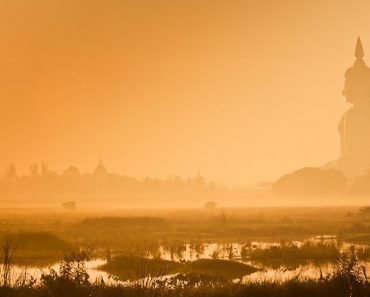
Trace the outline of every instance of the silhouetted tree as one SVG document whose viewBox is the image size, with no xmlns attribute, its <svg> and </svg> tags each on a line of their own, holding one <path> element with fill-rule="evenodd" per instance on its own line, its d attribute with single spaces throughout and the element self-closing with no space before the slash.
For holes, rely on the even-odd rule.
<svg viewBox="0 0 370 297">
<path fill-rule="evenodd" d="M 12 163 L 10 163 L 6 168 L 4 172 L 4 181 L 7 183 L 12 183 L 16 182 L 17 178 L 17 174 L 15 165 Z"/>
<path fill-rule="evenodd" d="M 30 176 L 31 178 L 38 177 L 39 177 L 40 173 L 39 175 L 39 167 L 37 163 L 32 164 L 29 168 Z"/>
</svg>

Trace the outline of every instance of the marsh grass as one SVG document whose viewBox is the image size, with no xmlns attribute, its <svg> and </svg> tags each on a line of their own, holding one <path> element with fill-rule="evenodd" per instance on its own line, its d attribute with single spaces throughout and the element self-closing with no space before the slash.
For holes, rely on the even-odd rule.
<svg viewBox="0 0 370 297">
<path fill-rule="evenodd" d="M 248 274 L 258 271 L 258 269 L 252 266 L 244 264 L 237 262 L 227 260 L 211 259 L 201 259 L 185 264 L 182 268 L 181 273 L 192 274 L 205 275 L 218 278 L 222 278 L 226 280 L 230 280 L 243 277 Z"/>
<path fill-rule="evenodd" d="M 53 215 L 43 213 L 39 215 L 22 213 L 16 216 L 8 211 L 1 212 L 0 229 L 14 233 L 31 232 L 49 232 L 73 247 L 76 236 L 82 245 L 91 243 L 112 259 L 118 253 L 140 255 L 141 251 L 149 251 L 154 256 L 162 242 L 167 242 L 174 255 L 182 253 L 184 243 L 194 244 L 195 250 L 201 251 L 201 244 L 207 242 L 219 242 L 223 243 L 257 241 L 278 241 L 282 238 L 289 240 L 301 240 L 309 236 L 321 234 L 337 234 L 341 229 L 345 241 L 350 237 L 360 236 L 366 240 L 370 229 L 365 226 L 361 229 L 348 227 L 360 219 L 355 216 L 345 216 L 348 211 L 356 214 L 356 209 L 336 209 L 332 211 L 325 209 L 226 209 L 227 225 L 221 227 L 214 222 L 220 221 L 213 214 L 199 210 L 148 211 L 135 213 L 139 217 L 131 218 L 133 210 L 125 213 L 115 212 L 105 217 L 88 218 L 92 214 L 63 214 Z M 325 297 L 338 296 L 345 297 L 370 296 L 369 286 L 365 280 L 359 280 L 345 269 L 340 273 L 328 276 L 318 281 L 289 281 L 283 284 L 263 282 L 244 284 L 233 284 L 229 281 L 205 275 L 207 271 L 206 266 L 215 264 L 202 263 L 197 273 L 193 274 L 190 269 L 183 271 L 177 276 L 183 280 L 191 279 L 194 286 L 175 287 L 172 291 L 162 287 L 146 287 L 145 283 L 134 287 L 110 286 L 100 283 L 79 285 L 68 287 L 67 283 L 60 282 L 60 273 L 50 283 L 30 286 L 20 281 L 15 287 L 0 288 L 0 296 L 33 296 L 37 297 L 64 296 L 72 297 L 79 296 L 108 297 L 123 296 L 186 296 L 191 297 L 216 296 L 291 297 L 296 296 Z M 41 258 L 52 252 L 43 248 L 49 244 L 55 247 L 54 252 L 60 255 L 64 243 L 48 241 L 47 236 L 34 235 L 25 235 L 18 240 L 17 248 L 13 263 L 26 258 Z M 296 254 L 290 257 L 285 253 L 289 248 L 285 247 L 284 252 L 277 250 L 268 254 L 261 252 L 258 258 L 264 259 L 266 265 L 280 258 L 290 262 L 290 258 L 304 260 L 310 258 L 321 260 L 322 257 L 335 260 L 333 256 L 336 252 L 325 247 L 320 248 L 320 252 L 313 247 L 307 247 L 306 252 L 291 250 Z M 147 268 L 129 271 L 133 277 L 147 274 L 152 268 L 150 263 Z M 249 260 L 250 251 L 247 246 L 243 253 L 243 260 Z M 25 244 L 33 241 L 44 242 L 27 248 Z M 162 270 L 160 265 L 157 274 L 162 275 L 161 271 L 170 270 L 172 264 Z M 60 288 L 67 288 L 62 296 Z M 231 270 L 222 265 L 222 270 Z M 113 217 L 121 213 L 122 217 Z M 155 219 L 148 219 L 147 214 Z M 59 256 L 53 259 L 60 260 Z M 236 259 L 233 254 L 231 259 Z"/>
<path fill-rule="evenodd" d="M 148 259 L 143 257 L 133 256 L 127 256 L 123 255 L 114 257 L 108 262 L 104 265 L 99 268 L 111 274 L 117 276 L 121 280 L 135 280 L 149 275 L 156 276 L 167 274 L 171 274 L 176 273 L 180 269 L 181 265 L 180 263 L 156 258 L 157 259 Z"/>
<path fill-rule="evenodd" d="M 77 228 L 83 228 L 96 230 L 103 229 L 108 229 L 106 228 L 113 229 L 117 228 L 120 229 L 139 229 L 143 228 L 148 229 L 162 229 L 166 227 L 165 219 L 158 217 L 149 217 L 145 216 L 135 217 L 129 217 L 107 216 L 102 217 L 92 217 L 86 218 L 76 225 Z"/>
<path fill-rule="evenodd" d="M 72 251 L 74 247 L 73 245 L 53 234 L 49 232 L 16 232 L 12 233 L 7 233 L 7 237 L 11 240 L 12 247 L 17 251 L 12 260 L 14 264 L 36 266 L 41 266 L 50 265 L 62 259 L 64 255 Z"/>
<path fill-rule="evenodd" d="M 90 251 L 78 250 L 66 256 L 60 264 L 59 271 L 51 270 L 43 275 L 40 283 L 23 283 L 19 282 L 13 286 L 6 285 L 0 286 L 0 296 L 9 297 L 78 297 L 157 297 L 222 297 L 240 297 L 244 296 L 263 297 L 327 297 L 331 296 L 348 297 L 366 297 L 370 295 L 370 287 L 367 281 L 366 269 L 360 265 L 353 251 L 349 254 L 344 254 L 338 259 L 337 270 L 332 274 L 323 276 L 318 280 L 300 280 L 296 278 L 283 283 L 279 282 L 259 282 L 243 284 L 208 275 L 192 273 L 177 274 L 169 281 L 161 279 L 156 280 L 152 278 L 150 282 L 134 282 L 132 286 L 116 285 L 106 285 L 103 281 L 91 283 L 88 281 L 89 277 L 85 268 L 85 262 L 90 259 Z M 224 262 L 230 263 L 230 261 L 211 261 L 196 261 L 196 266 L 200 266 L 202 271 L 212 262 L 222 269 L 228 268 L 223 266 Z M 136 269 L 135 265 L 144 265 L 139 263 L 143 258 L 132 258 L 125 261 L 131 261 L 130 269 Z M 162 264 L 169 265 L 166 261 L 156 259 L 154 263 L 160 268 Z M 117 262 L 120 258 L 114 258 Z M 178 263 L 176 265 L 187 265 Z"/>
<path fill-rule="evenodd" d="M 286 243 L 279 245 L 270 247 L 265 249 L 259 248 L 250 251 L 250 258 L 251 260 L 260 262 L 267 266 L 271 266 L 277 263 L 300 263 L 308 261 L 317 262 L 326 262 L 335 261 L 339 257 L 340 253 L 339 249 L 336 244 L 332 243 L 316 243 L 306 242 L 301 246 L 299 247 L 290 243 Z"/>
<path fill-rule="evenodd" d="M 263 282 L 243 284 L 213 279 L 209 277 L 189 276 L 185 278 L 181 275 L 174 280 L 176 284 L 180 281 L 185 280 L 182 286 L 178 286 L 171 288 L 159 285 L 152 285 L 146 286 L 142 284 L 138 284 L 128 287 L 120 285 L 105 285 L 104 283 L 84 284 L 77 284 L 70 280 L 69 281 L 61 280 L 57 277 L 50 282 L 43 283 L 35 286 L 3 287 L 0 288 L 0 296 L 9 297 L 78 297 L 169 297 L 280 297 L 330 297 L 334 296 L 343 297 L 368 297 L 370 294 L 370 288 L 368 284 L 360 279 L 353 278 L 353 275 L 347 274 L 342 275 L 338 273 L 325 279 L 317 281 L 311 280 L 303 282 L 295 279 L 282 283 L 273 283 Z"/>
<path fill-rule="evenodd" d="M 132 280 L 149 276 L 156 276 L 168 274 L 174 274 L 179 273 L 183 274 L 204 275 L 225 279 L 226 280 L 238 278 L 256 271 L 259 270 L 251 266 L 236 262 L 226 260 L 210 259 L 202 259 L 191 262 L 182 263 L 158 259 L 147 259 L 142 257 L 130 256 L 116 256 L 109 262 L 101 267 L 100 268 L 105 271 L 116 276 L 121 280 Z"/>
</svg>

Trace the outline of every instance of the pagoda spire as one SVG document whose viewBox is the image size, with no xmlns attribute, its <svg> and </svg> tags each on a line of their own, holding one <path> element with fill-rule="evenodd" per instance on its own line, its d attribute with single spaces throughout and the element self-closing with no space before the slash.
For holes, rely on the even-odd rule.
<svg viewBox="0 0 370 297">
<path fill-rule="evenodd" d="M 358 59 L 362 59 L 364 55 L 364 53 L 360 37 L 358 37 L 355 50 L 355 57 Z"/>
<path fill-rule="evenodd" d="M 103 166 L 102 156 L 102 152 L 100 150 L 99 155 L 99 166 Z"/>
<path fill-rule="evenodd" d="M 98 165 L 95 170 L 94 173 L 95 175 L 102 176 L 107 174 L 107 170 L 103 163 L 101 150 L 99 156 L 99 161 Z"/>
</svg>

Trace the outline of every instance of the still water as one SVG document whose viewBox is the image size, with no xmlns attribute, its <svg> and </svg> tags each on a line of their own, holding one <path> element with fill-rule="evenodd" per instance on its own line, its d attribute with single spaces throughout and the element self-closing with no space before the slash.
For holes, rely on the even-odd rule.
<svg viewBox="0 0 370 297">
<path fill-rule="evenodd" d="M 148 258 L 160 257 L 161 259 L 180 262 L 189 261 L 194 261 L 200 259 L 219 259 L 236 261 L 251 265 L 260 269 L 260 270 L 245 276 L 240 280 L 236 280 L 244 283 L 253 282 L 284 282 L 293 279 L 305 280 L 312 279 L 318 279 L 322 276 L 330 275 L 335 271 L 336 267 L 335 263 L 309 263 L 291 266 L 282 264 L 273 268 L 265 266 L 258 262 L 252 261 L 243 255 L 243 249 L 266 249 L 275 246 L 280 246 L 280 243 L 256 242 L 240 243 L 236 242 L 228 243 L 205 243 L 196 245 L 192 244 L 186 244 L 180 247 L 175 248 L 160 246 L 156 255 L 146 254 Z M 20 279 L 32 279 L 39 280 L 42 274 L 47 273 L 52 269 L 59 271 L 59 262 L 47 267 L 13 266 L 11 277 L 11 281 L 14 285 Z M 106 263 L 106 259 L 98 258 L 85 263 L 86 270 L 90 277 L 90 282 L 103 281 L 107 284 L 130 284 L 130 282 L 122 282 L 117 280 L 106 272 L 99 268 Z M 301 241 L 290 242 L 289 244 L 300 247 L 307 242 L 333 244 L 337 245 L 337 239 L 333 236 L 328 235 L 326 236 L 314 237 Z M 340 251 L 343 252 L 351 248 L 360 249 L 368 247 L 364 245 L 355 245 L 343 242 L 340 246 Z M 360 263 L 370 271 L 370 262 L 362 262 Z"/>
</svg>

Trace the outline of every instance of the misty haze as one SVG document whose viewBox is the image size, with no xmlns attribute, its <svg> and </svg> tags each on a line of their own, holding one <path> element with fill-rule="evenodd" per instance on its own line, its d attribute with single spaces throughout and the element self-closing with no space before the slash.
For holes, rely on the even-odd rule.
<svg viewBox="0 0 370 297">
<path fill-rule="evenodd" d="M 165 297 L 242 296 L 264 297 L 323 296 L 362 297 L 370 296 L 370 39 L 369 3 L 362 1 L 343 3 L 336 1 L 255 1 L 224 0 L 184 1 L 114 0 L 50 1 L 0 0 L 0 136 L 0 296 L 71 297 L 161 296 Z"/>
</svg>

